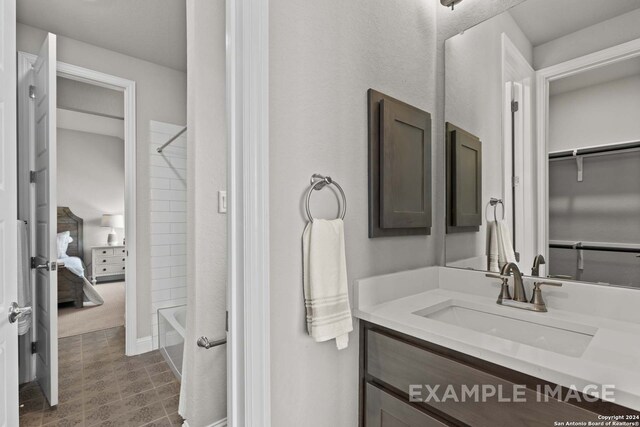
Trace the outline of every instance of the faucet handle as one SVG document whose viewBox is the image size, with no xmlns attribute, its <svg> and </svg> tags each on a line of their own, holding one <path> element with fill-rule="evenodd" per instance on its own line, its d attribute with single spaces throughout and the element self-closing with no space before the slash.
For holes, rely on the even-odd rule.
<svg viewBox="0 0 640 427">
<path fill-rule="evenodd" d="M 546 285 L 560 287 L 563 285 L 559 282 L 551 282 L 543 281 L 541 282 L 535 282 L 534 287 L 533 294 L 530 302 L 533 306 L 534 311 L 543 312 L 547 312 L 547 308 L 544 300 L 542 296 L 541 286 Z"/>
<path fill-rule="evenodd" d="M 489 278 L 495 278 L 503 280 L 501 286 L 501 291 L 498 298 L 497 303 L 501 305 L 504 300 L 512 300 L 509 290 L 508 280 L 510 276 L 499 275 L 499 274 L 488 273 L 484 275 Z"/>
<path fill-rule="evenodd" d="M 560 282 L 553 282 L 547 281 L 543 281 L 541 282 L 534 282 L 534 289 L 540 289 L 541 286 L 546 285 L 560 287 L 564 285 Z"/>
</svg>

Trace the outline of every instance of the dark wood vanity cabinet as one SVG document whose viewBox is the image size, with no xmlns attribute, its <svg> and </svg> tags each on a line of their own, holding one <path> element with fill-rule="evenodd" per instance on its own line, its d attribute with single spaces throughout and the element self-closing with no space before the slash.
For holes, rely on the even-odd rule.
<svg viewBox="0 0 640 427">
<path fill-rule="evenodd" d="M 515 371 L 360 320 L 360 427 L 472 426 L 492 427 L 505 426 L 554 426 L 557 421 L 598 421 L 598 415 L 633 415 L 638 413 L 610 402 L 596 401 L 586 402 L 583 395 L 582 402 L 572 400 L 562 401 L 547 395 L 549 391 L 557 391 L 556 385 Z M 477 396 L 482 396 L 483 387 L 487 388 L 486 399 L 476 399 L 470 394 L 464 395 L 464 389 L 471 393 L 475 385 L 478 389 Z M 569 390 L 562 387 L 562 395 L 566 396 Z M 410 390 L 413 390 L 413 401 L 410 400 Z M 495 390 L 498 394 L 490 396 L 491 390 Z"/>
</svg>

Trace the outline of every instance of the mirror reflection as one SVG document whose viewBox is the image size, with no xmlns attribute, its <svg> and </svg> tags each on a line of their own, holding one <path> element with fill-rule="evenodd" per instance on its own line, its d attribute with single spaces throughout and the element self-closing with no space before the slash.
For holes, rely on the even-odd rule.
<svg viewBox="0 0 640 427">
<path fill-rule="evenodd" d="M 527 0 L 511 9 L 449 39 L 445 44 L 445 117 L 446 125 L 447 209 L 446 266 L 501 272 L 508 263 L 516 263 L 523 274 L 640 288 L 640 106 L 640 5 L 639 1 L 573 1 Z"/>
</svg>

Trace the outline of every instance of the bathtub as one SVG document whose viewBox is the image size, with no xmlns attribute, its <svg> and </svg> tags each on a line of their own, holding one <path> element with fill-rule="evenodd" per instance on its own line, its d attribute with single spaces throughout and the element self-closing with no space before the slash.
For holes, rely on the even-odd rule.
<svg viewBox="0 0 640 427">
<path fill-rule="evenodd" d="M 182 375 L 183 353 L 185 337 L 186 319 L 186 304 L 181 306 L 171 307 L 158 309 L 158 338 L 159 349 L 162 355 L 178 379 L 181 380 Z"/>
</svg>

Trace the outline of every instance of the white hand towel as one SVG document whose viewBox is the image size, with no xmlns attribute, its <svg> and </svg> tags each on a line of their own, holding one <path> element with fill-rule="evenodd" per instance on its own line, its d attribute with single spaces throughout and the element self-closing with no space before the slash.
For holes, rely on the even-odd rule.
<svg viewBox="0 0 640 427">
<path fill-rule="evenodd" d="M 500 268 L 501 268 L 506 264 L 510 262 L 516 263 L 515 251 L 513 247 L 511 235 L 508 226 L 505 221 L 497 221 L 497 230 L 498 248 L 499 260 L 498 260 Z"/>
<path fill-rule="evenodd" d="M 17 234 L 18 276 L 18 305 L 22 307 L 32 306 L 32 297 L 30 279 L 30 262 L 28 242 L 27 224 L 24 221 L 18 220 L 17 226 L 18 236 Z M 32 315 L 27 315 L 20 318 L 18 322 L 18 335 L 25 335 L 30 328 L 32 321 Z"/>
<path fill-rule="evenodd" d="M 497 225 L 496 221 L 490 221 L 487 225 L 487 237 L 486 235 L 487 242 L 487 246 L 486 253 L 488 261 L 488 270 L 492 272 L 500 272 L 499 257 Z"/>
<path fill-rule="evenodd" d="M 315 219 L 313 223 L 308 223 L 303 234 L 303 249 L 304 291 L 307 327 L 309 333 L 317 343 L 335 339 L 338 350 L 348 347 L 348 333 L 353 330 L 351 312 L 349 302 L 344 236 L 344 224 L 341 219 L 331 220 Z"/>
<path fill-rule="evenodd" d="M 513 246 L 510 232 L 508 226 L 505 221 L 490 221 L 487 225 L 487 248 L 486 253 L 488 260 L 488 270 L 492 272 L 500 272 L 503 266 L 510 262 L 516 262 L 515 253 Z"/>
</svg>

